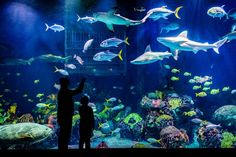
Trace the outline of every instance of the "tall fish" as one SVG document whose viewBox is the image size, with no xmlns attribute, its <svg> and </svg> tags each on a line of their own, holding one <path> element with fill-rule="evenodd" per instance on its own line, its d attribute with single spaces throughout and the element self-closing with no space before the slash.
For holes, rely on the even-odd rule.
<svg viewBox="0 0 236 157">
<path fill-rule="evenodd" d="M 148 45 L 145 50 L 145 51 L 142 55 L 138 57 L 134 60 L 130 61 L 130 63 L 135 64 L 149 64 L 155 62 L 159 60 L 163 60 L 164 58 L 168 58 L 173 55 L 171 54 L 173 53 L 167 52 L 169 51 L 163 52 L 153 52 L 151 49 L 150 45 Z"/>
<path fill-rule="evenodd" d="M 121 61 L 123 60 L 122 55 L 121 57 L 122 51 L 121 49 L 120 52 L 117 54 L 114 53 L 108 50 L 107 51 L 103 51 L 98 53 L 94 55 L 93 60 L 96 61 L 107 61 L 111 62 L 112 59 L 118 56 Z"/>
<path fill-rule="evenodd" d="M 193 41 L 187 38 L 188 31 L 183 31 L 176 37 L 159 37 L 158 36 L 157 41 L 166 46 L 170 48 L 173 54 L 175 60 L 179 59 L 178 58 L 178 55 L 179 51 L 190 51 L 195 53 L 195 55 L 198 51 L 202 50 L 206 52 L 208 48 L 209 49 L 213 49 L 215 52 L 215 53 L 219 54 L 219 50 L 218 49 L 225 43 L 227 39 L 225 38 L 216 42 L 212 44 L 207 43 L 209 42 L 204 43 L 200 43 L 200 42 Z"/>
<path fill-rule="evenodd" d="M 148 17 L 149 18 L 155 21 L 161 19 L 159 18 L 168 19 L 167 17 L 172 14 L 175 14 L 176 18 L 181 19 L 178 14 L 180 9 L 184 6 L 177 7 L 175 10 L 176 11 L 174 11 L 167 9 L 167 6 L 163 6 L 159 8 L 154 8 L 148 11 L 146 15 L 143 20 L 145 21 Z"/>
<path fill-rule="evenodd" d="M 62 26 L 57 24 L 51 25 L 53 26 L 48 26 L 47 22 L 46 24 L 45 22 L 46 28 L 45 32 L 46 31 L 49 29 L 53 30 L 55 32 L 60 32 L 64 30 L 65 28 Z"/>
<path fill-rule="evenodd" d="M 143 23 L 146 21 L 140 20 L 132 20 L 115 13 L 116 11 L 117 10 L 113 9 L 107 12 L 99 12 L 93 13 L 93 18 L 97 20 L 98 21 L 105 23 L 107 27 L 109 30 L 114 32 L 113 24 L 114 25 L 122 25 L 129 26 L 138 25 Z"/>
<path fill-rule="evenodd" d="M 130 45 L 128 42 L 128 37 L 125 38 L 125 40 L 123 40 L 113 37 L 114 38 L 110 38 L 105 40 L 100 43 L 100 46 L 103 47 L 118 47 L 118 45 L 124 42 L 125 43 L 128 45 Z"/>
<path fill-rule="evenodd" d="M 220 6 L 222 7 L 214 7 L 210 8 L 207 12 L 208 15 L 214 18 L 220 18 L 220 19 L 225 16 L 226 16 L 227 20 L 228 19 L 228 15 L 223 8 L 224 8 L 225 5 Z"/>
<path fill-rule="evenodd" d="M 83 53 L 85 53 L 91 46 L 94 40 L 95 39 L 91 39 L 87 41 L 86 42 L 84 45 L 83 49 Z"/>
</svg>

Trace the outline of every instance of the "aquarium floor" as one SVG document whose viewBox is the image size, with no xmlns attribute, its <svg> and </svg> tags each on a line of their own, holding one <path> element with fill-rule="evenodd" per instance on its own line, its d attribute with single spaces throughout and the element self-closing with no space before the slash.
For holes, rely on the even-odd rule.
<svg viewBox="0 0 236 157">
<path fill-rule="evenodd" d="M 100 157 L 112 157 L 116 156 L 121 157 L 126 157 L 124 156 L 132 157 L 136 156 L 137 157 L 141 156 L 146 157 L 199 157 L 209 157 L 214 156 L 212 157 L 220 156 L 222 157 L 235 156 L 236 152 L 236 149 L 150 149 L 144 148 L 146 149 L 135 148 L 137 149 L 124 149 L 118 148 L 116 149 L 92 149 L 88 151 L 86 150 L 71 149 L 66 152 L 61 152 L 57 150 L 18 150 L 0 151 L 1 156 L 3 156 L 3 154 L 7 156 L 12 156 L 33 157 L 37 156 L 44 157 L 59 157 L 63 156 L 68 157 L 83 157 L 81 156 L 95 157 L 99 156 Z"/>
</svg>

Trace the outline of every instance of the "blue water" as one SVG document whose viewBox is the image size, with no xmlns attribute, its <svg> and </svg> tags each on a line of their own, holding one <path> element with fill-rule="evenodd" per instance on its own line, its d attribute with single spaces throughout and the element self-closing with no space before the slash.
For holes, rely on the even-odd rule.
<svg viewBox="0 0 236 157">
<path fill-rule="evenodd" d="M 84 2 L 77 0 L 66 2 L 61 0 L 57 1 L 19 1 L 1 1 L 0 6 L 0 59 L 10 58 L 27 59 L 50 53 L 63 57 L 67 54 L 66 36 L 67 30 L 72 29 L 79 32 L 84 32 L 86 39 L 88 35 L 95 36 L 97 32 L 101 35 L 96 37 L 98 39 L 92 47 L 94 49 L 84 54 L 76 49 L 75 53 L 84 57 L 86 64 L 82 65 L 77 64 L 81 69 L 76 71 L 68 76 L 71 81 L 71 88 L 75 87 L 82 77 L 87 77 L 86 85 L 83 93 L 87 93 L 90 97 L 90 101 L 96 104 L 99 109 L 106 98 L 115 97 L 121 100 L 124 105 L 131 107 L 132 112 L 138 112 L 145 120 L 146 112 L 140 105 L 141 99 L 150 92 L 157 90 L 167 93 L 177 93 L 181 95 L 187 95 L 191 96 L 195 104 L 195 108 L 199 109 L 205 114 L 196 117 L 210 121 L 215 110 L 224 105 L 235 105 L 236 95 L 231 94 L 231 90 L 236 89 L 235 77 L 236 67 L 234 50 L 235 46 L 235 40 L 224 44 L 219 50 L 220 54 L 216 54 L 211 48 L 206 51 L 208 52 L 200 51 L 196 54 L 189 52 L 180 52 L 178 62 L 171 57 L 154 63 L 142 65 L 134 65 L 129 62 L 143 54 L 146 46 L 150 44 L 153 51 L 169 51 L 169 48 L 157 42 L 156 37 L 171 37 L 176 36 L 184 30 L 188 30 L 188 39 L 203 43 L 207 42 L 214 43 L 231 31 L 231 27 L 235 22 L 232 18 L 227 21 L 225 16 L 221 20 L 218 18 L 213 18 L 207 14 L 207 10 L 212 7 L 225 5 L 224 9 L 226 12 L 236 7 L 236 0 L 224 0 L 219 1 L 215 0 L 180 0 L 176 1 L 170 0 L 161 0 L 137 1 L 133 0 L 128 2 L 110 0 L 98 1 L 91 0 Z M 16 118 L 26 113 L 31 113 L 35 119 L 39 115 L 34 115 L 33 110 L 37 110 L 36 104 L 40 102 L 36 95 L 39 93 L 44 93 L 44 102 L 49 94 L 57 94 L 58 90 L 53 87 L 55 83 L 59 84 L 60 73 L 55 73 L 55 66 L 63 68 L 65 64 L 59 63 L 33 62 L 30 66 L 26 65 L 12 66 L 0 65 L 0 79 L 5 82 L 0 84 L 0 95 L 4 95 L 0 100 L 3 115 L 13 103 L 17 103 Z M 161 19 L 154 21 L 148 18 L 145 23 L 135 26 L 114 26 L 114 34 L 108 30 L 104 23 L 98 22 L 90 24 L 81 21 L 77 22 L 76 13 L 82 17 L 91 16 L 95 12 L 107 11 L 116 6 L 119 8 L 118 12 L 123 16 L 135 20 L 140 20 L 145 16 L 148 10 L 166 5 L 169 10 L 174 10 L 180 6 L 184 7 L 178 12 L 181 19 L 177 19 L 173 14 L 169 16 L 167 20 Z M 119 49 L 113 48 L 114 52 L 119 52 L 120 48 L 124 49 L 125 57 L 123 62 L 116 58 L 112 61 L 114 65 L 107 66 L 114 69 L 114 75 L 108 71 L 102 74 L 98 71 L 93 73 L 84 71 L 89 68 L 90 64 L 96 67 L 95 63 L 91 57 L 99 48 L 98 44 L 108 36 L 112 37 L 114 36 L 118 37 L 122 36 L 122 31 L 129 40 L 129 46 L 122 43 Z M 208 92 L 206 97 L 196 97 L 194 93 L 201 92 L 201 90 L 195 91 L 192 89 L 193 85 L 187 82 L 191 77 L 182 76 L 184 72 L 189 72 L 192 74 L 191 78 L 195 76 L 212 76 L 212 89 L 221 89 L 219 94 L 213 95 Z M 176 22 L 180 25 L 180 29 L 160 34 L 161 26 L 167 22 Z M 65 27 L 66 31 L 56 33 L 51 30 L 46 31 L 45 22 L 50 25 L 59 24 Z M 147 10 L 143 12 L 135 12 L 132 8 L 142 6 Z M 180 69 L 180 74 L 176 74 L 170 73 L 173 68 Z M 177 76 L 181 79 L 174 82 L 169 79 L 173 76 Z M 222 87 L 229 86 L 230 90 L 226 92 L 222 92 Z M 168 64 L 171 68 L 170 70 L 164 68 L 164 64 Z M 75 101 L 79 101 L 81 94 L 74 98 Z M 14 123 L 13 120 L 1 124 L 1 125 Z M 193 136 L 189 133 L 190 141 L 193 142 Z M 34 80 L 41 80 L 38 84 L 34 84 Z M 97 68 L 104 70 L 102 65 L 98 65 Z M 10 89 L 10 92 L 4 92 L 4 89 Z M 221 128 L 223 133 L 228 128 Z M 25 94 L 29 94 L 27 98 L 22 97 Z M 15 74 L 20 72 L 20 77 Z M 134 90 L 129 88 L 134 85 Z M 5 102 L 11 103 L 5 106 Z M 33 102 L 27 100 L 32 98 Z M 114 86 L 121 89 L 114 89 Z M 180 129 L 181 125 L 176 127 Z M 47 123 L 46 119 L 43 124 Z M 115 70 L 118 66 L 119 70 Z M 111 117 L 108 121 L 115 117 Z M 145 141 L 145 138 L 140 138 Z"/>
</svg>

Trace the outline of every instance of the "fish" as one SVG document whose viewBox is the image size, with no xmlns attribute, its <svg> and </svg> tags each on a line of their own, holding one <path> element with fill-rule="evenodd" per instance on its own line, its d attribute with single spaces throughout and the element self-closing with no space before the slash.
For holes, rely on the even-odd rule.
<svg viewBox="0 0 236 157">
<path fill-rule="evenodd" d="M 134 11 L 139 12 L 143 12 L 147 10 L 142 6 L 140 7 L 136 7 L 135 6 Z"/>
<path fill-rule="evenodd" d="M 179 77 L 172 76 L 171 79 L 173 81 L 178 81 L 179 79 Z"/>
<path fill-rule="evenodd" d="M 199 92 L 201 93 L 195 93 L 196 97 L 204 97 L 208 95 L 204 92 Z"/>
<path fill-rule="evenodd" d="M 44 94 L 43 93 L 39 93 L 35 96 L 38 98 L 40 98 L 44 96 Z"/>
<path fill-rule="evenodd" d="M 36 103 L 36 107 L 41 108 L 49 108 L 50 107 L 49 104 L 42 103 L 38 103 L 37 105 Z"/>
<path fill-rule="evenodd" d="M 227 87 L 223 87 L 222 91 L 224 91 L 225 92 L 230 90 L 230 87 L 228 85 Z"/>
<path fill-rule="evenodd" d="M 210 92 L 211 95 L 215 95 L 219 93 L 221 91 L 218 89 L 212 89 Z"/>
<path fill-rule="evenodd" d="M 106 129 L 110 127 L 110 126 L 107 122 L 105 123 L 99 123 L 98 129 L 99 128 L 101 128 Z"/>
<path fill-rule="evenodd" d="M 13 58 L 6 58 L 0 59 L 0 65 L 5 66 L 14 66 L 27 65 L 31 65 L 34 60 L 33 56 L 32 58 L 28 59 L 29 60 L 25 59 Z M 11 74 L 9 73 L 8 73 L 9 75 Z"/>
<path fill-rule="evenodd" d="M 125 38 L 125 40 L 122 40 L 118 38 L 114 37 L 112 38 L 110 38 L 105 40 L 100 43 L 100 47 L 106 47 L 104 48 L 111 47 L 119 47 L 117 46 L 124 42 L 125 44 L 130 45 L 128 41 L 128 37 Z"/>
<path fill-rule="evenodd" d="M 167 31 L 164 33 L 168 33 L 168 32 L 176 30 L 180 28 L 180 25 L 177 23 L 171 23 L 166 25 L 161 27 L 161 29 L 160 33 L 164 32 L 163 31 L 163 30 Z"/>
<path fill-rule="evenodd" d="M 211 82 L 209 82 L 208 81 L 204 83 L 204 86 L 209 86 L 213 84 L 212 80 Z"/>
<path fill-rule="evenodd" d="M 55 24 L 51 26 L 48 26 L 47 22 L 46 24 L 45 22 L 46 30 L 44 31 L 48 31 L 48 29 L 50 29 L 54 31 L 55 32 L 60 32 L 66 29 L 61 25 Z"/>
<path fill-rule="evenodd" d="M 87 16 L 83 17 L 80 17 L 77 13 L 77 19 L 78 17 L 77 22 L 78 22 L 82 20 L 83 21 L 87 23 L 92 24 L 98 21 L 95 19 L 95 18 Z"/>
<path fill-rule="evenodd" d="M 24 95 L 21 96 L 23 97 L 28 97 L 28 94 L 24 94 Z"/>
<path fill-rule="evenodd" d="M 191 73 L 187 72 L 183 72 L 185 73 L 182 75 L 187 76 L 191 76 Z"/>
<path fill-rule="evenodd" d="M 111 88 L 116 89 L 123 90 L 123 87 L 118 86 L 114 86 Z"/>
<path fill-rule="evenodd" d="M 210 123 L 212 124 L 208 124 L 206 127 L 206 129 L 210 130 L 211 129 L 221 127 L 221 125 L 219 123 L 218 125 L 214 124 Z"/>
<path fill-rule="evenodd" d="M 6 93 L 10 93 L 11 91 L 11 89 L 4 89 L 5 94 Z"/>
<path fill-rule="evenodd" d="M 31 99 L 27 99 L 28 102 L 33 102 L 35 101 Z"/>
<path fill-rule="evenodd" d="M 53 85 L 55 89 L 56 88 L 58 90 L 60 90 L 61 86 L 60 84 L 56 84 L 56 83 Z"/>
<path fill-rule="evenodd" d="M 198 118 L 194 118 L 190 120 L 193 121 L 191 122 L 198 124 L 202 123 L 202 120 Z"/>
<path fill-rule="evenodd" d="M 72 58 L 76 59 L 82 66 L 84 63 L 84 62 L 81 57 L 75 54 L 73 55 L 75 56 Z"/>
<path fill-rule="evenodd" d="M 148 138 L 147 141 L 152 144 L 157 143 L 161 144 L 159 143 L 161 143 L 161 139 L 158 140 L 154 138 Z"/>
<path fill-rule="evenodd" d="M 87 53 L 86 52 L 91 46 L 94 40 L 95 39 L 90 39 L 87 41 L 86 42 L 84 45 L 83 49 L 83 53 Z"/>
<path fill-rule="evenodd" d="M 1 98 L 5 95 L 0 95 L 0 99 Z"/>
<path fill-rule="evenodd" d="M 105 100 L 107 103 L 112 102 L 114 102 L 118 99 L 114 97 L 110 97 L 112 98 L 106 99 Z"/>
<path fill-rule="evenodd" d="M 173 14 L 177 17 L 175 18 L 181 19 L 178 14 L 180 9 L 184 7 L 182 6 L 178 7 L 174 10 L 176 11 L 174 11 L 167 9 L 167 6 L 163 6 L 159 8 L 154 8 L 148 11 L 146 15 L 143 20 L 145 21 L 148 18 L 152 19 L 154 21 L 159 20 L 161 18 L 166 20 L 167 18 L 168 20 L 168 16 L 172 14 Z"/>
<path fill-rule="evenodd" d="M 225 5 L 223 5 L 219 7 L 210 7 L 212 8 L 208 9 L 207 14 L 212 17 L 215 18 L 220 18 L 220 19 L 225 16 L 226 16 L 227 19 L 229 19 L 228 15 L 223 8 L 224 8 Z"/>
<path fill-rule="evenodd" d="M 105 23 L 107 27 L 110 31 L 114 32 L 113 24 L 114 25 L 119 25 L 130 26 L 137 25 L 141 24 L 145 22 L 144 19 L 140 20 L 132 20 L 115 13 L 116 11 L 117 10 L 113 9 L 107 12 L 99 12 L 93 13 L 93 18 L 98 21 L 101 22 Z"/>
<path fill-rule="evenodd" d="M 197 84 L 198 83 L 203 83 L 207 81 L 212 80 L 212 77 L 210 76 L 206 76 L 202 77 L 198 76 L 195 76 L 194 78 Z"/>
<path fill-rule="evenodd" d="M 222 37 L 222 38 L 227 39 L 227 43 L 231 41 L 232 40 L 236 39 L 236 31 L 233 31 L 229 33 Z"/>
<path fill-rule="evenodd" d="M 16 76 L 21 76 L 21 73 L 16 73 Z"/>
<path fill-rule="evenodd" d="M 174 68 L 170 71 L 173 73 L 180 73 L 180 69 L 176 69 Z"/>
<path fill-rule="evenodd" d="M 63 57 L 51 54 L 43 54 L 45 55 L 41 55 L 37 57 L 35 57 L 35 60 L 44 61 L 42 62 L 47 62 L 52 63 L 50 62 L 55 63 L 62 63 L 69 62 L 67 61 L 73 57 L 71 56 L 69 56 Z"/>
<path fill-rule="evenodd" d="M 165 64 L 164 67 L 166 69 L 170 69 L 171 67 L 167 64 Z"/>
<path fill-rule="evenodd" d="M 142 55 L 131 61 L 129 62 L 132 64 L 137 64 L 139 65 L 144 64 L 148 64 L 153 63 L 159 60 L 163 60 L 164 58 L 168 58 L 173 55 L 169 52 L 168 51 L 164 52 L 153 52 L 151 49 L 150 45 L 148 45 L 145 50 L 145 51 Z"/>
<path fill-rule="evenodd" d="M 201 85 L 199 86 L 193 86 L 193 90 L 196 90 L 201 89 Z"/>
<path fill-rule="evenodd" d="M 192 84 L 197 82 L 193 79 L 190 79 L 188 82 Z"/>
<path fill-rule="evenodd" d="M 236 93 L 236 89 L 233 89 L 231 92 L 231 94 L 235 94 Z"/>
<path fill-rule="evenodd" d="M 72 69 L 72 70 L 76 69 L 76 66 L 73 64 L 64 64 L 66 68 Z"/>
<path fill-rule="evenodd" d="M 120 104 L 116 106 L 111 108 L 111 111 L 115 111 L 120 110 L 124 108 L 124 105 L 122 104 Z"/>
<path fill-rule="evenodd" d="M 108 50 L 106 51 L 104 51 L 96 53 L 93 57 L 93 60 L 96 61 L 107 61 L 111 62 L 112 59 L 118 56 L 121 61 L 123 61 L 123 59 L 121 55 L 122 54 L 122 50 L 119 50 L 121 51 L 117 54 L 114 53 Z"/>
<path fill-rule="evenodd" d="M 186 31 L 181 32 L 177 37 L 157 37 L 157 41 L 162 44 L 170 48 L 172 53 L 173 53 L 173 57 L 177 62 L 178 58 L 179 51 L 189 51 L 195 53 L 193 54 L 197 54 L 198 51 L 202 50 L 206 52 L 208 48 L 209 49 L 213 49 L 215 52 L 215 53 L 219 54 L 219 48 L 228 40 L 225 38 L 216 42 L 212 44 L 207 43 L 202 43 L 194 41 L 191 40 L 187 38 L 188 31 L 184 30 Z"/>
<path fill-rule="evenodd" d="M 38 84 L 40 81 L 41 80 L 34 80 L 34 84 Z"/>
<path fill-rule="evenodd" d="M 201 90 L 206 91 L 210 90 L 210 87 L 205 87 Z"/>
<path fill-rule="evenodd" d="M 128 89 L 132 90 L 136 87 L 134 86 L 130 86 L 130 88 Z"/>
<path fill-rule="evenodd" d="M 55 69 L 57 69 L 53 72 L 58 72 L 63 75 L 68 76 L 69 74 L 66 70 L 62 69 L 58 69 L 55 65 Z"/>
</svg>

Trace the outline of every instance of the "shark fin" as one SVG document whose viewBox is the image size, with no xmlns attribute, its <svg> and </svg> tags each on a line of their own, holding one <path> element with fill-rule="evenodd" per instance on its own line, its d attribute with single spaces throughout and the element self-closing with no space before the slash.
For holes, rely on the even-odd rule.
<svg viewBox="0 0 236 157">
<path fill-rule="evenodd" d="M 145 52 L 151 52 L 151 48 L 150 45 L 147 45 L 146 50 L 145 48 Z"/>
<path fill-rule="evenodd" d="M 179 51 L 177 50 L 171 50 L 171 51 L 173 55 L 174 60 L 178 61 L 176 60 L 178 60 L 178 55 Z"/>
<path fill-rule="evenodd" d="M 109 10 L 108 13 L 109 14 L 111 15 L 116 13 L 117 9 L 114 8 L 114 9 Z"/>
<path fill-rule="evenodd" d="M 181 32 L 178 36 L 178 37 L 182 37 L 187 38 L 188 32 L 189 31 L 185 31 Z"/>
<path fill-rule="evenodd" d="M 193 49 L 194 54 L 197 54 L 198 50 L 197 49 Z"/>
<path fill-rule="evenodd" d="M 160 8 L 167 8 L 167 5 L 163 6 Z"/>
<path fill-rule="evenodd" d="M 110 31 L 114 32 L 114 29 L 112 24 L 106 24 L 107 27 Z"/>
<path fill-rule="evenodd" d="M 222 5 L 221 8 L 224 8 L 225 6 L 226 5 Z"/>
<path fill-rule="evenodd" d="M 223 39 L 218 41 L 213 44 L 217 47 L 213 48 L 213 49 L 218 55 L 219 53 L 219 49 L 227 40 L 227 38 L 225 38 Z"/>
</svg>

